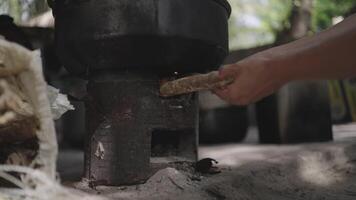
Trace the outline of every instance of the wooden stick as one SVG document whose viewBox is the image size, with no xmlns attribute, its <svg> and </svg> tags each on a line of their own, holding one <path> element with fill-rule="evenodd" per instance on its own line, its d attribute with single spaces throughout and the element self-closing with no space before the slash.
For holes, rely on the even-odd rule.
<svg viewBox="0 0 356 200">
<path fill-rule="evenodd" d="M 160 88 L 160 95 L 164 97 L 168 97 L 178 95 L 194 92 L 204 90 L 210 90 L 226 86 L 232 83 L 235 79 L 233 76 L 224 78 L 222 81 L 219 75 L 218 71 L 212 71 L 212 72 L 205 74 L 200 74 L 186 77 L 172 81 L 169 81 L 162 84 Z"/>
<path fill-rule="evenodd" d="M 17 114 L 15 119 L 11 120 L 7 123 L 4 125 L 0 125 L 0 146 L 4 144 L 8 144 L 22 142 L 28 140 L 37 138 L 36 137 L 36 129 L 38 128 L 39 124 L 39 123 L 38 119 L 33 116 L 21 116 Z"/>
</svg>

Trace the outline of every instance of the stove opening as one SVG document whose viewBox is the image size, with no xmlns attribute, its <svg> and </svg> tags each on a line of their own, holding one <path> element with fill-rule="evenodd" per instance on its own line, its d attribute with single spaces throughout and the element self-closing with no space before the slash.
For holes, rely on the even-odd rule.
<svg viewBox="0 0 356 200">
<path fill-rule="evenodd" d="M 159 130 L 156 130 L 152 132 L 151 143 L 151 157 L 163 157 L 174 156 L 178 156 L 179 152 L 180 142 L 182 132 L 180 131 Z"/>
<path fill-rule="evenodd" d="M 160 163 L 166 163 L 184 161 L 193 161 L 196 159 L 197 149 L 196 150 L 197 142 L 197 135 L 194 129 L 187 129 L 177 130 L 173 131 L 164 129 L 155 129 L 151 134 L 151 155 L 150 160 L 151 164 Z"/>
</svg>

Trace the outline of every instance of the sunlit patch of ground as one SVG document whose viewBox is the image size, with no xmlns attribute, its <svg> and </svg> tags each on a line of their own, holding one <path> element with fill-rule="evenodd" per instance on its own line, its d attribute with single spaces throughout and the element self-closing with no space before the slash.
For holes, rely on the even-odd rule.
<svg viewBox="0 0 356 200">
<path fill-rule="evenodd" d="M 235 167 L 240 166 L 249 162 L 255 161 L 262 160 L 275 157 L 289 153 L 301 150 L 302 146 L 298 145 L 264 145 L 258 144 L 258 131 L 256 127 L 249 127 L 247 136 L 243 142 L 239 144 L 231 144 L 209 145 L 204 145 L 200 146 L 199 153 L 199 157 L 202 158 L 210 157 L 218 160 L 220 164 Z M 356 140 L 356 123 L 349 123 L 351 124 L 337 125 L 333 125 L 334 142 L 347 142 L 352 140 Z"/>
<path fill-rule="evenodd" d="M 289 145 L 258 145 L 257 129 L 253 127 L 249 129 L 248 138 L 241 144 L 228 144 L 208 146 L 201 146 L 199 153 L 200 158 L 210 157 L 219 161 L 221 166 L 228 166 L 232 168 L 231 173 L 227 176 L 222 175 L 223 179 L 220 184 L 230 185 L 234 185 L 234 192 L 236 199 L 356 199 L 356 172 L 355 168 L 356 162 L 356 123 L 333 126 L 334 138 L 333 142 L 307 144 Z M 219 187 L 220 193 L 225 193 L 223 189 L 218 186 L 219 184 L 212 184 L 207 187 Z M 224 195 L 232 198 L 231 191 Z"/>
</svg>

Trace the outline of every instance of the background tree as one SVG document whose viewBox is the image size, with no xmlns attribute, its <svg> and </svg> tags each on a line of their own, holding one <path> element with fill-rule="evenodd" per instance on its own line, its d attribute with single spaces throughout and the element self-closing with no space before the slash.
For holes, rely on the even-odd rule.
<svg viewBox="0 0 356 200">
<path fill-rule="evenodd" d="M 259 16 L 261 26 L 254 29 L 259 29 L 267 34 L 271 34 L 273 39 L 261 41 L 257 40 L 253 43 L 246 45 L 237 44 L 233 42 L 238 40 L 233 37 L 240 37 L 243 31 L 247 34 L 254 34 L 246 30 L 242 30 L 245 26 L 237 26 L 230 22 L 230 27 L 231 53 L 226 60 L 227 63 L 235 62 L 245 57 L 258 52 L 277 45 L 300 38 L 306 35 L 321 31 L 333 25 L 336 19 L 344 17 L 356 11 L 356 0 L 284 0 L 283 2 L 278 0 L 266 0 L 267 4 L 261 4 L 261 0 L 258 5 L 253 6 L 258 14 L 255 16 Z M 242 9 L 244 7 L 240 5 L 236 10 L 235 6 L 240 4 L 232 3 L 235 1 L 241 3 L 243 0 L 230 0 L 232 6 L 235 12 L 240 12 L 239 17 L 244 17 L 241 13 L 248 12 Z M 257 9 L 262 5 L 266 6 L 265 9 Z M 231 21 L 235 20 L 236 16 L 233 15 Z M 240 31 L 240 35 L 235 33 Z"/>
<path fill-rule="evenodd" d="M 313 16 L 313 30 L 315 31 L 319 31 L 325 29 L 329 27 L 333 24 L 333 19 L 336 17 L 344 17 L 353 13 L 356 11 L 356 1 L 354 0 L 316 0 L 315 2 Z"/>
<path fill-rule="evenodd" d="M 13 17 L 15 22 L 17 23 L 21 23 L 26 21 L 32 17 L 36 16 L 48 10 L 49 10 L 49 8 L 46 0 L 0 0 L 0 13 L 3 14 L 7 14 Z"/>
</svg>

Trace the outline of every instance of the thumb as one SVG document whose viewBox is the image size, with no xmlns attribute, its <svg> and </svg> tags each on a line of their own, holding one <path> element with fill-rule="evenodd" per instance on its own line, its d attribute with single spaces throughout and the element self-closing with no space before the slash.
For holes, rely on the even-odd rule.
<svg viewBox="0 0 356 200">
<path fill-rule="evenodd" d="M 231 79 L 231 77 L 234 81 L 235 80 L 238 73 L 236 72 L 238 72 L 238 68 L 236 64 L 230 64 L 232 65 L 228 65 L 222 66 L 219 70 L 219 78 L 220 80 Z"/>
<path fill-rule="evenodd" d="M 228 65 L 225 65 L 220 67 L 219 72 L 219 78 L 223 79 L 227 77 L 236 76 L 236 73 L 237 69 L 236 65 L 232 64 Z"/>
</svg>

